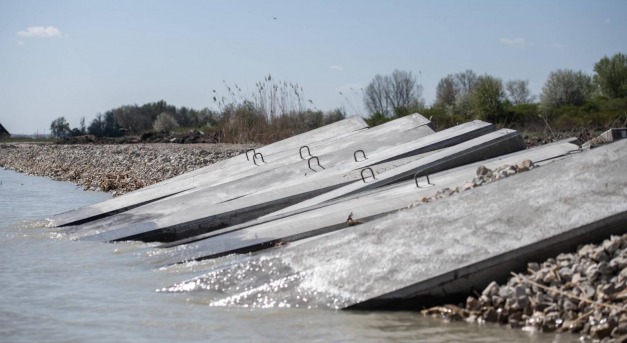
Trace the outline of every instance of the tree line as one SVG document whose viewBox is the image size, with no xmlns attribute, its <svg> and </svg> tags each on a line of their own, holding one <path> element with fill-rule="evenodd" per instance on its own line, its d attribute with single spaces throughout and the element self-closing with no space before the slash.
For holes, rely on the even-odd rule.
<svg viewBox="0 0 627 343">
<path fill-rule="evenodd" d="M 52 122 L 50 127 L 52 135 L 59 138 L 89 134 L 99 137 L 118 137 L 126 135 L 137 135 L 149 131 L 164 132 L 194 130 L 199 130 L 214 137 L 218 142 L 233 143 L 246 143 L 250 142 L 269 143 L 320 127 L 345 118 L 345 112 L 340 109 L 324 112 L 316 108 L 313 101 L 304 97 L 303 89 L 298 84 L 275 80 L 269 75 L 256 84 L 256 90 L 251 94 L 245 94 L 237 84 L 231 86 L 225 82 L 226 94 L 220 95 L 215 89 L 212 96 L 214 108 L 195 109 L 170 105 L 163 100 L 142 105 L 124 105 L 98 114 L 87 127 L 83 116 L 78 128 L 71 128 L 65 117 L 59 117 Z"/>
<path fill-rule="evenodd" d="M 604 57 L 594 64 L 594 75 L 569 69 L 558 69 L 549 74 L 539 96 L 531 94 L 528 81 L 519 79 L 505 81 L 492 75 L 478 75 L 470 69 L 443 77 L 436 86 L 436 98 L 431 106 L 427 106 L 422 96 L 423 87 L 412 72 L 397 70 L 388 75 L 376 75 L 360 94 L 368 114 L 366 120 L 371 127 L 412 113 L 420 113 L 430 119 L 440 130 L 475 118 L 503 125 L 533 130 L 548 125 L 564 130 L 586 129 L 594 130 L 627 124 L 627 56 L 620 52 L 610 57 Z M 125 105 L 98 114 L 88 126 L 82 117 L 78 128 L 71 128 L 63 116 L 51 122 L 51 132 L 56 138 L 89 134 L 101 137 L 117 137 L 125 135 L 137 135 L 147 131 L 164 131 L 197 129 L 217 136 L 219 141 L 233 143 L 255 142 L 268 143 L 310 130 L 343 119 L 346 115 L 343 109 L 324 112 L 317 109 L 313 101 L 305 97 L 302 87 L 295 83 L 275 80 L 269 75 L 256 84 L 256 90 L 246 95 L 237 84 L 231 85 L 224 82 L 226 93 L 221 95 L 216 90 L 212 90 L 213 108 L 195 109 L 170 105 L 163 100 L 142 105 Z"/>
<path fill-rule="evenodd" d="M 569 130 L 584 128 L 594 130 L 627 124 L 627 56 L 622 53 L 617 53 L 611 57 L 604 57 L 595 64 L 593 75 L 569 69 L 558 69 L 549 74 L 539 97 L 532 95 L 527 80 L 509 80 L 505 82 L 499 78 L 488 74 L 478 75 L 472 70 L 467 70 L 443 77 L 436 86 L 436 97 L 432 106 L 426 107 L 422 98 L 422 86 L 418 83 L 415 75 L 410 72 L 396 70 L 386 76 L 376 75 L 364 90 L 364 103 L 370 115 L 367 120 L 370 125 L 376 125 L 398 117 L 417 112 L 429 117 L 440 129 L 473 119 L 480 119 L 503 125 L 532 129 L 536 129 L 540 125 L 552 125 L 558 129 Z"/>
</svg>

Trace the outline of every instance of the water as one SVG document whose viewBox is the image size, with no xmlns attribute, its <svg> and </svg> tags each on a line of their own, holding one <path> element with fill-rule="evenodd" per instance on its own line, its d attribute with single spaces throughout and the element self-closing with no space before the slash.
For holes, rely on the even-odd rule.
<svg viewBox="0 0 627 343">
<path fill-rule="evenodd" d="M 531 333 L 490 324 L 480 325 L 455 322 L 449 323 L 412 313 L 347 312 L 324 309 L 291 309 L 280 308 L 252 309 L 237 307 L 210 307 L 211 292 L 185 292 L 167 293 L 155 291 L 207 273 L 213 262 L 194 263 L 167 268 L 154 267 L 159 258 L 153 246 L 142 243 L 121 243 L 111 244 L 68 240 L 64 235 L 43 226 L 47 216 L 108 199 L 108 194 L 83 191 L 71 184 L 26 175 L 0 169 L 0 342 L 168 342 L 175 341 L 198 342 L 217 341 L 240 342 L 290 342 L 299 341 L 322 342 L 499 342 L 503 341 L 526 342 L 577 342 L 576 335 Z"/>
</svg>

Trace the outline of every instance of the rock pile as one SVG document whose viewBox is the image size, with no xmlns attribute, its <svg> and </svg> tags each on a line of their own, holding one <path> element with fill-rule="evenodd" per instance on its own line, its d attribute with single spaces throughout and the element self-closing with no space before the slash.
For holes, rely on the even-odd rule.
<svg viewBox="0 0 627 343">
<path fill-rule="evenodd" d="M 115 195 L 123 194 L 237 155 L 252 147 L 247 145 L 215 144 L 182 145 L 168 144 L 97 145 L 66 145 L 0 144 L 0 167 L 39 176 L 44 176 L 57 180 L 74 182 L 88 190 L 96 190 L 111 192 Z"/>
<path fill-rule="evenodd" d="M 534 163 L 530 160 L 525 160 L 517 165 L 503 165 L 492 170 L 482 165 L 478 167 L 476 174 L 477 175 L 472 181 L 465 184 L 454 189 L 446 188 L 440 190 L 432 196 L 423 198 L 409 205 L 408 208 L 410 208 L 426 203 L 456 194 L 489 183 L 496 181 L 500 179 L 514 175 L 518 173 L 530 170 L 536 167 Z"/>
<path fill-rule="evenodd" d="M 529 263 L 527 275 L 515 274 L 506 285 L 500 286 L 493 282 L 482 293 L 478 298 L 469 297 L 466 303 L 466 309 L 470 314 L 471 320 L 482 320 L 506 323 L 515 327 L 519 326 L 549 332 L 558 330 L 579 333 L 591 339 L 615 338 L 627 334 L 627 268 L 627 235 L 611 237 L 599 245 L 588 244 L 580 247 L 576 253 L 561 254 L 542 263 Z"/>
<path fill-rule="evenodd" d="M 505 285 L 500 285 L 495 282 L 490 283 L 480 295 L 467 297 L 464 308 L 451 305 L 436 307 L 422 311 L 424 315 L 439 316 L 449 319 L 465 320 L 469 322 L 496 322 L 530 331 L 555 332 L 568 332 L 580 334 L 583 339 L 627 342 L 627 259 L 627 234 L 620 236 L 613 236 L 599 245 L 589 244 L 579 247 L 577 252 L 560 254 L 541 263 L 529 263 L 527 274 L 514 274 Z"/>
</svg>

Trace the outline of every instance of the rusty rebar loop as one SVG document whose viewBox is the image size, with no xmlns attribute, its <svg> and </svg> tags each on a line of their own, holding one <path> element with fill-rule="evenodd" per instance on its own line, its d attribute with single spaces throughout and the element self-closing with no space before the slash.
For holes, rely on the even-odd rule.
<svg viewBox="0 0 627 343">
<path fill-rule="evenodd" d="M 371 174 L 371 176 L 375 181 L 376 179 L 375 175 L 371 167 L 367 167 L 363 169 L 362 169 L 360 173 L 361 177 L 363 182 L 366 183 L 366 180 L 363 173 L 365 172 L 363 171 L 369 170 Z"/>
<path fill-rule="evenodd" d="M 248 162 L 249 160 L 250 162 L 250 159 L 248 155 L 248 153 L 252 151 L 254 155 L 256 153 L 255 149 L 249 149 L 247 150 L 246 150 L 245 154 Z"/>
<path fill-rule="evenodd" d="M 257 155 L 259 155 L 260 156 L 263 163 L 266 163 L 264 159 L 262 154 L 260 153 L 255 153 L 253 156 L 253 162 L 256 164 L 254 165 L 258 165 L 256 161 L 257 159 Z"/>
<path fill-rule="evenodd" d="M 416 173 L 414 176 L 414 180 L 416 184 L 417 188 L 424 188 L 420 186 L 418 181 L 419 173 Z M 435 184 L 430 183 L 429 175 L 425 175 L 426 177 L 428 187 L 435 186 Z M 423 187 L 426 188 L 426 186 Z"/>
<path fill-rule="evenodd" d="M 307 145 L 303 145 L 305 146 L 300 147 L 299 152 L 301 159 L 305 160 L 305 156 L 304 158 L 302 152 L 303 148 L 306 148 L 308 153 L 311 158 L 312 156 L 310 150 L 310 149 Z"/>
<path fill-rule="evenodd" d="M 354 158 L 355 162 L 358 162 L 357 157 L 357 153 L 360 152 L 362 153 L 364 160 L 367 159 L 366 155 L 364 151 L 364 150 L 359 149 L 354 152 Z"/>
<path fill-rule="evenodd" d="M 313 156 L 308 159 L 308 165 L 309 169 L 316 171 L 311 166 L 311 161 L 314 159 L 316 159 L 318 166 L 322 168 L 322 169 L 326 169 L 322 166 L 321 165 L 319 159 L 317 156 Z"/>
</svg>

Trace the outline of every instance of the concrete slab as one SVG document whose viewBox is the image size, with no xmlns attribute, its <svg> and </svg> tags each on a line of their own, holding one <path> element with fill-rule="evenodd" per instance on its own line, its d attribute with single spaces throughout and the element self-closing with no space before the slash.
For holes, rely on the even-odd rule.
<svg viewBox="0 0 627 343">
<path fill-rule="evenodd" d="M 587 149 L 594 148 L 604 144 L 607 144 L 618 140 L 627 138 L 627 128 L 613 128 L 604 132 L 598 136 L 587 142 L 582 145 L 582 148 Z"/>
<path fill-rule="evenodd" d="M 285 213 L 365 191 L 412 178 L 416 175 L 426 175 L 455 167 L 524 149 L 525 145 L 519 133 L 513 130 L 501 129 L 501 130 L 464 142 L 447 149 L 442 150 L 423 159 L 412 162 L 378 175 L 374 178 L 361 183 L 357 182 L 334 190 L 286 208 L 277 213 Z"/>
<path fill-rule="evenodd" d="M 163 200 L 76 227 L 71 229 L 75 238 L 110 241 L 121 240 L 168 241 L 177 240 L 248 221 L 344 185 L 361 179 L 361 167 L 372 165 L 375 173 L 408 164 L 405 159 L 381 163 L 381 161 L 393 160 L 395 156 L 430 150 L 455 143 L 493 129 L 493 125 L 482 122 L 473 122 L 461 125 L 453 130 L 446 130 L 369 155 L 366 160 L 340 164 L 308 174 L 308 178 L 300 179 L 296 182 L 289 182 L 288 174 L 276 174 L 272 177 L 266 177 L 263 182 L 258 182 L 251 178 L 229 184 L 197 191 L 192 194 Z M 454 159 L 445 154 L 441 155 L 447 167 L 457 166 L 456 160 L 460 163 L 466 163 L 474 158 L 483 159 L 491 153 L 476 147 L 485 144 L 491 139 L 479 137 L 477 143 L 468 145 L 468 154 L 460 154 Z M 494 142 L 511 143 L 511 145 L 502 144 L 501 153 L 510 152 L 512 148 L 520 146 L 511 142 L 521 142 L 520 137 L 509 133 L 503 134 L 490 134 Z M 430 159 L 430 168 L 438 168 L 438 161 Z M 256 185 L 264 189 L 255 189 Z M 456 148 L 456 153 L 462 150 Z"/>
<path fill-rule="evenodd" d="M 365 131 L 363 120 L 356 118 L 350 118 L 270 145 L 256 150 L 261 153 L 265 162 L 261 162 L 259 157 L 259 165 L 252 162 L 253 153 L 241 155 L 159 183 L 139 190 L 101 203 L 62 213 L 51 218 L 51 225 L 56 226 L 76 225 L 141 206 L 159 200 L 191 191 L 201 187 L 212 186 L 262 173 L 273 168 L 278 168 L 284 165 L 296 163 L 300 160 L 298 152 L 301 146 L 308 144 L 316 154 L 334 152 L 333 146 L 345 141 L 363 142 L 383 134 L 388 130 L 408 131 L 415 128 L 421 127 L 416 135 L 424 135 L 434 132 L 429 128 L 430 122 L 422 116 L 416 114 L 390 123 L 386 126 Z"/>
<path fill-rule="evenodd" d="M 247 221 L 306 199 L 360 179 L 359 171 L 348 171 L 346 174 L 332 178 L 319 179 L 296 185 L 249 194 L 229 201 L 215 202 L 215 197 L 222 198 L 233 195 L 222 186 L 195 192 L 192 200 L 180 202 L 178 198 L 157 202 L 85 224 L 63 228 L 71 239 L 79 239 L 109 241 L 123 240 L 166 241 L 176 240 Z M 421 157 L 421 155 L 389 162 L 372 167 L 376 171 L 381 171 L 395 167 Z M 239 183 L 231 184 L 234 192 L 242 188 Z"/>
<path fill-rule="evenodd" d="M 196 237 L 166 245 L 166 248 L 188 243 L 184 249 L 177 249 L 177 253 L 165 254 L 167 258 L 158 262 L 161 265 L 173 264 L 188 261 L 216 257 L 232 253 L 246 253 L 305 238 L 349 227 L 346 220 L 351 213 L 354 219 L 364 223 L 395 211 L 407 209 L 408 205 L 424 197 L 430 197 L 443 188 L 455 188 L 471 181 L 476 175 L 477 166 L 483 165 L 492 169 L 508 164 L 518 164 L 526 159 L 537 161 L 539 166 L 552 162 L 579 147 L 566 141 L 556 143 L 518 152 L 457 168 L 453 171 L 445 171 L 431 175 L 430 180 L 434 187 L 418 188 L 413 180 L 374 190 L 366 194 L 360 193 L 350 198 L 327 205 L 323 204 L 312 209 L 291 215 L 287 215 L 268 221 L 252 221 L 233 227 L 229 227 Z"/>
<path fill-rule="evenodd" d="M 466 296 L 474 289 L 482 289 L 493 280 L 501 281 L 507 278 L 510 271 L 523 271 L 528 262 L 539 261 L 566 251 L 573 251 L 579 244 L 600 241 L 614 234 L 627 233 L 627 141 L 623 140 L 592 150 L 583 152 L 525 173 L 465 192 L 457 196 L 430 203 L 358 226 L 289 244 L 235 264 L 220 266 L 207 275 L 185 283 L 189 289 L 200 290 L 206 285 L 221 292 L 215 294 L 211 305 L 246 305 L 250 307 L 267 307 L 269 305 L 372 309 L 377 308 L 407 308 L 418 309 L 443 297 Z M 173 287 L 172 291 L 185 288 Z"/>
</svg>

